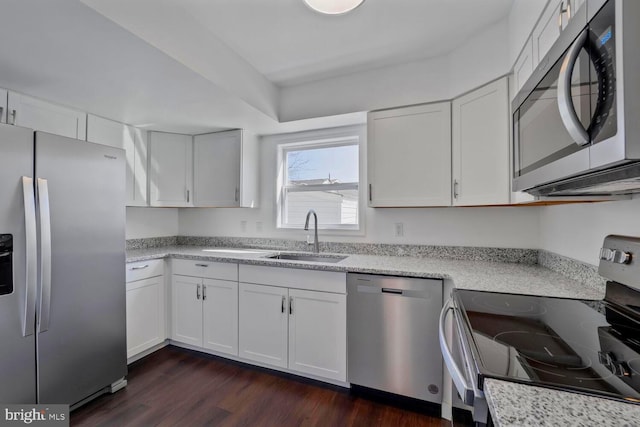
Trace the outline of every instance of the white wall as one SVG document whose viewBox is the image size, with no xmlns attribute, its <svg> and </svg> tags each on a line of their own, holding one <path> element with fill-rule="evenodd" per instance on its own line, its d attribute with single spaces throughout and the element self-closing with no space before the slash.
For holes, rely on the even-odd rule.
<svg viewBox="0 0 640 427">
<path fill-rule="evenodd" d="M 481 246 L 531 248 L 538 248 L 539 220 L 538 207 L 518 207 L 488 208 L 442 208 L 366 209 L 365 232 L 358 235 L 328 235 L 320 230 L 320 240 L 359 242 Z M 277 230 L 276 225 L 276 210 L 277 142 L 271 138 L 261 142 L 260 208 L 254 209 L 179 209 L 179 235 L 281 238 L 304 240 L 307 232 L 300 230 Z M 394 223 L 404 223 L 404 237 L 394 237 Z M 242 221 L 246 221 L 246 230 L 242 229 Z"/>
<path fill-rule="evenodd" d="M 632 200 L 618 201 L 600 203 L 550 206 L 542 208 L 540 214 L 540 248 L 588 263 L 597 265 L 599 252 L 605 236 L 611 234 L 620 234 L 640 237 L 640 197 Z"/>
<path fill-rule="evenodd" d="M 146 208 L 127 207 L 126 212 L 126 239 L 173 236 L 178 235 L 179 228 L 178 216 L 179 218 L 178 209 L 172 208 Z"/>
<path fill-rule="evenodd" d="M 282 88 L 280 94 L 280 106 L 279 117 L 280 121 L 288 121 L 360 111 L 367 111 L 450 99 L 508 73 L 511 66 L 508 55 L 509 47 L 507 18 L 480 32 L 449 54 L 433 58 L 370 70 L 304 84 Z"/>
</svg>

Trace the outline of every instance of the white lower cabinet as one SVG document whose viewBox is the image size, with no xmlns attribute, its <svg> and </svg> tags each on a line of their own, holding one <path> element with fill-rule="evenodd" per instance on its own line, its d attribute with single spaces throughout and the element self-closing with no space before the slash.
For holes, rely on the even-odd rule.
<svg viewBox="0 0 640 427">
<path fill-rule="evenodd" d="M 288 319 L 287 308 L 288 289 L 279 287 L 240 283 L 239 292 L 239 345 L 239 356 L 248 359 L 283 368 L 287 368 L 287 329 Z"/>
<path fill-rule="evenodd" d="M 203 322 L 201 292 L 202 279 L 185 276 L 173 275 L 172 280 L 172 338 L 177 341 L 197 346 L 202 346 L 202 340 Z"/>
<path fill-rule="evenodd" d="M 238 356 L 238 296 L 237 265 L 220 263 L 202 263 L 184 260 L 173 260 L 173 273 L 177 272 L 204 276 L 208 275 L 220 277 L 216 278 L 187 276 L 182 274 L 172 274 L 172 340 L 230 355 Z"/>
<path fill-rule="evenodd" d="M 244 265 L 240 265 L 239 306 L 239 356 L 246 359 L 304 374 L 346 382 L 346 275 L 342 273 Z M 245 283 L 246 279 L 265 282 L 267 284 Z M 330 289 L 339 293 L 310 290 L 314 289 Z M 286 286 L 273 286 L 276 282 Z M 296 286 L 303 289 L 297 289 L 289 286 Z"/>
<path fill-rule="evenodd" d="M 224 280 L 203 279 L 203 347 L 220 352 L 234 355 L 238 355 L 238 283 Z"/>
<path fill-rule="evenodd" d="M 346 380 L 346 295 L 290 289 L 289 294 L 289 344 L 288 365 L 289 369 L 314 375 L 344 381 Z"/>
<path fill-rule="evenodd" d="M 228 355 L 234 359 L 271 367 L 315 378 L 346 382 L 346 273 L 213 262 L 173 259 L 172 264 L 172 339 L 177 345 L 181 343 L 223 356 Z"/>
<path fill-rule="evenodd" d="M 165 290 L 163 264 L 163 260 L 155 260 L 151 261 L 127 264 L 126 304 L 127 359 L 135 356 L 165 341 L 166 337 L 165 322 Z"/>
</svg>

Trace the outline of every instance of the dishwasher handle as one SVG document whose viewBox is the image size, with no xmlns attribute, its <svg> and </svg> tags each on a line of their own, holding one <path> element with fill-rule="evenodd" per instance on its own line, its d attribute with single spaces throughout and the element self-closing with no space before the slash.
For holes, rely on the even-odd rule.
<svg viewBox="0 0 640 427">
<path fill-rule="evenodd" d="M 444 305 L 439 317 L 439 341 L 443 359 L 459 394 L 465 404 L 472 406 L 475 394 L 475 390 L 471 387 L 469 385 L 466 378 L 461 370 L 458 366 L 454 358 L 446 340 L 445 325 L 447 314 L 454 309 L 451 304 L 451 300 L 448 300 Z"/>
<path fill-rule="evenodd" d="M 402 295 L 403 294 L 403 290 L 399 289 L 389 288 L 384 288 L 384 286 L 381 290 L 382 293 L 386 293 Z"/>
</svg>

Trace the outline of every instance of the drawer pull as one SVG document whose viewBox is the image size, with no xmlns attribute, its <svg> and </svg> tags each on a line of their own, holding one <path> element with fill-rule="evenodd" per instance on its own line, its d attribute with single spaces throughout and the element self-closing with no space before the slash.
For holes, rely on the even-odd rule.
<svg viewBox="0 0 640 427">
<path fill-rule="evenodd" d="M 206 264 L 196 263 L 195 266 L 198 267 L 208 267 L 208 264 Z"/>
<path fill-rule="evenodd" d="M 149 264 L 145 264 L 147 265 L 137 266 L 131 267 L 130 270 L 138 270 L 145 269 L 149 267 Z"/>
</svg>

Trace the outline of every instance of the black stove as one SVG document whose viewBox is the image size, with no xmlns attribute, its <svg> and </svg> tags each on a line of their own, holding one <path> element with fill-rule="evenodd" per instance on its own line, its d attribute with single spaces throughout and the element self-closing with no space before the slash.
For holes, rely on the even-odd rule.
<svg viewBox="0 0 640 427">
<path fill-rule="evenodd" d="M 451 296 L 458 313 L 458 327 L 468 345 L 478 388 L 483 391 L 484 378 L 494 378 L 585 393 L 640 404 L 640 239 L 617 236 L 608 236 L 601 254 L 600 274 L 609 279 L 605 300 L 598 301 L 545 297 L 463 290 L 456 289 Z"/>
</svg>

